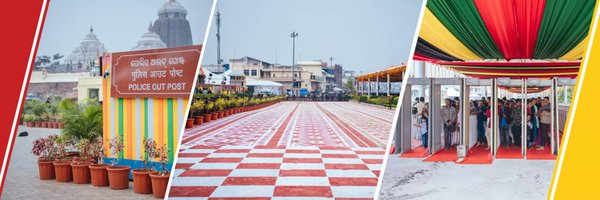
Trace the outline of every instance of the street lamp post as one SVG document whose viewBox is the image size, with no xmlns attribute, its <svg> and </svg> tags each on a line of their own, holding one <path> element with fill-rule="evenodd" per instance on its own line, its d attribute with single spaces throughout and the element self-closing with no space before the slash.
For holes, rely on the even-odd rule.
<svg viewBox="0 0 600 200">
<path fill-rule="evenodd" d="M 294 96 L 298 96 L 296 88 L 296 76 L 294 67 L 295 63 L 295 39 L 298 35 L 298 33 L 294 31 L 290 34 L 290 36 L 293 40 L 293 50 L 292 65 L 292 69 L 293 77 L 292 75 L 293 80 L 292 85 L 292 91 Z"/>
</svg>

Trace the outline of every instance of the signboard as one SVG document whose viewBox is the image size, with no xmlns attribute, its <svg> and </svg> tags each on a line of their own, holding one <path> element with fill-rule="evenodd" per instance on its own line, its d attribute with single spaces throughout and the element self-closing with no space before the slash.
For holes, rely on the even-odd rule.
<svg viewBox="0 0 600 200">
<path fill-rule="evenodd" d="M 201 49 L 201 45 L 192 46 L 124 52 L 112 53 L 111 70 L 111 97 L 126 98 L 188 98 L 193 88 L 193 83 L 198 65 Z"/>
</svg>

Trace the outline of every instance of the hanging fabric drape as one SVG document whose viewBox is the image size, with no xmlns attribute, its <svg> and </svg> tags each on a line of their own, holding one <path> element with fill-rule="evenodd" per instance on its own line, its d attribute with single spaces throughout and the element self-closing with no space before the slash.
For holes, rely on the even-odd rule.
<svg viewBox="0 0 600 200">
<path fill-rule="evenodd" d="M 434 46 L 446 53 L 461 60 L 481 60 L 482 58 L 478 56 L 470 50 L 451 33 L 446 28 L 433 14 L 430 10 L 426 8 L 423 17 L 423 21 L 419 35 L 423 40 L 427 41 Z"/>
<path fill-rule="evenodd" d="M 488 0 L 474 0 L 476 5 L 489 33 L 506 59 L 509 60 L 513 59 L 532 58 L 533 52 L 535 45 L 545 3 L 545 0 L 529 0 L 525 1 L 509 0 L 498 1 Z"/>
<path fill-rule="evenodd" d="M 438 60 L 453 61 L 463 61 L 450 55 L 445 52 L 442 51 L 428 42 L 419 37 L 415 51 L 417 53 L 422 55 L 426 57 L 433 58 Z"/>
<path fill-rule="evenodd" d="M 565 60 L 577 60 L 582 58 L 585 51 L 588 43 L 589 41 L 589 34 L 585 39 L 581 41 L 578 45 L 566 54 L 561 57 L 560 59 Z"/>
<path fill-rule="evenodd" d="M 567 53 L 576 46 L 587 36 L 591 19 L 596 1 L 592 0 L 579 0 L 575 1 L 553 0 L 547 0 L 539 32 L 533 57 L 538 59 L 559 58 Z"/>
<path fill-rule="evenodd" d="M 572 77 L 576 76 L 580 61 L 587 46 L 588 34 L 596 0 L 578 0 L 574 1 L 556 0 L 429 0 L 426 7 L 414 57 L 417 60 L 439 64 L 448 68 L 452 66 L 473 66 L 487 71 L 459 69 L 454 69 L 467 75 L 476 77 L 487 76 L 500 76 L 504 75 L 518 77 L 530 76 L 539 77 L 549 77 L 553 76 Z"/>
<path fill-rule="evenodd" d="M 431 11 L 446 27 L 454 36 L 480 57 L 498 59 L 502 59 L 503 57 L 496 46 L 479 14 L 477 8 L 472 0 L 456 0 L 452 1 L 440 0 L 429 0 L 427 6 Z"/>
</svg>

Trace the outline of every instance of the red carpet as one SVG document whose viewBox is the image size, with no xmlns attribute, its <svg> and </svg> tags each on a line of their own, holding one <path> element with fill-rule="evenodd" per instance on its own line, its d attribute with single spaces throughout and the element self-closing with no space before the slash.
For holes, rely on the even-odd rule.
<svg viewBox="0 0 600 200">
<path fill-rule="evenodd" d="M 489 149 L 486 149 L 486 146 L 473 146 L 467 153 L 467 155 L 463 161 L 458 164 L 491 164 L 493 161 L 493 159 Z"/>
<path fill-rule="evenodd" d="M 424 160 L 424 162 L 453 162 L 457 160 L 457 156 L 456 147 L 452 147 L 450 150 L 444 149 L 440 150 Z"/>
<path fill-rule="evenodd" d="M 411 151 L 406 152 L 400 155 L 400 158 L 423 158 L 427 156 L 428 149 L 423 148 L 423 146 L 420 146 L 416 148 L 411 150 Z"/>
<path fill-rule="evenodd" d="M 522 159 L 524 158 L 521 152 L 521 147 L 507 148 L 499 147 L 498 150 L 496 157 L 496 158 L 501 159 Z"/>
<path fill-rule="evenodd" d="M 528 150 L 527 153 L 527 160 L 555 160 L 556 158 L 556 156 L 552 154 L 550 150 L 551 148 L 548 146 L 546 146 L 544 150 L 536 150 L 536 148 L 534 147 Z"/>
</svg>

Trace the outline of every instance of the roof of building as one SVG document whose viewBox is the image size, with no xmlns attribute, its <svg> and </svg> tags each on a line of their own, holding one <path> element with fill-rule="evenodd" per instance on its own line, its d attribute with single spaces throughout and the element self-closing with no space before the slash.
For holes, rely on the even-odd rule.
<svg viewBox="0 0 600 200">
<path fill-rule="evenodd" d="M 175 0 L 170 0 L 164 4 L 158 11 L 157 13 L 160 15 L 160 14 L 173 13 L 180 13 L 187 14 L 187 10 L 178 2 Z"/>
<path fill-rule="evenodd" d="M 246 85 L 251 86 L 284 86 L 280 83 L 274 82 L 273 81 L 263 80 L 259 80 L 248 78 L 246 81 Z"/>
</svg>

